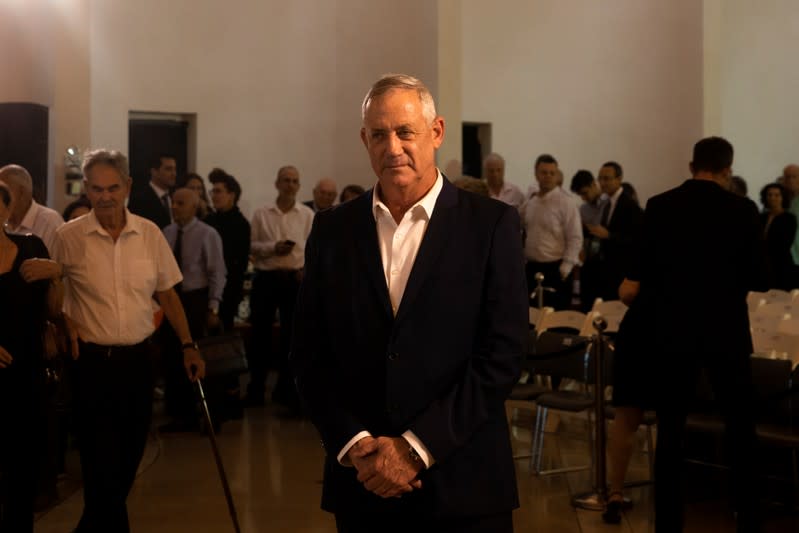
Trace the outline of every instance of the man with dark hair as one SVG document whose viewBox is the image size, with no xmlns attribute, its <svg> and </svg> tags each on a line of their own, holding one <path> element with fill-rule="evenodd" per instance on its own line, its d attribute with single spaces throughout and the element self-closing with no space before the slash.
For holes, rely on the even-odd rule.
<svg viewBox="0 0 799 533">
<path fill-rule="evenodd" d="M 544 285 L 555 289 L 555 293 L 545 293 L 544 304 L 560 310 L 569 308 L 572 294 L 572 270 L 578 263 L 583 244 L 582 229 L 578 207 L 568 193 L 558 186 L 558 163 L 550 154 L 543 154 L 536 159 L 535 174 L 540 189 L 521 207 L 522 225 L 524 233 L 524 251 L 527 262 L 526 271 L 529 292 L 536 288 L 535 274 L 541 272 L 544 276 Z"/>
<path fill-rule="evenodd" d="M 214 169 L 209 175 L 209 180 L 212 184 L 211 199 L 214 210 L 207 218 L 206 223 L 216 229 L 222 239 L 224 258 L 227 271 L 227 278 L 218 315 L 225 330 L 231 332 L 234 325 L 234 320 L 238 313 L 238 308 L 243 296 L 243 285 L 249 259 L 251 225 L 240 211 L 237 204 L 241 194 L 241 186 L 235 178 L 220 169 Z"/>
<path fill-rule="evenodd" d="M 591 172 L 587 170 L 579 170 L 572 179 L 570 186 L 571 191 L 580 197 L 583 201 L 579 208 L 583 230 L 584 244 L 581 256 L 582 263 L 579 272 L 580 297 L 583 311 L 589 311 L 600 293 L 601 274 L 599 256 L 601 243 L 600 239 L 594 236 L 588 231 L 588 227 L 600 224 L 603 209 L 608 200 L 604 197 Z"/>
<path fill-rule="evenodd" d="M 794 164 L 790 164 L 784 167 L 782 177 L 782 184 L 787 192 L 790 199 L 789 211 L 799 220 L 799 165 Z M 794 263 L 797 268 L 794 270 L 797 272 L 795 282 L 799 287 L 799 231 L 797 231 L 797 235 L 794 240 L 791 250 Z"/>
<path fill-rule="evenodd" d="M 600 241 L 599 263 L 600 269 L 600 283 L 598 296 L 607 301 L 618 299 L 618 288 L 623 279 L 640 226 L 642 211 L 638 204 L 622 188 L 623 171 L 621 165 L 614 161 L 610 161 L 603 164 L 598 173 L 599 186 L 608 201 L 603 205 L 599 223 L 587 225 L 589 234 Z"/>
<path fill-rule="evenodd" d="M 177 174 L 176 160 L 173 155 L 162 154 L 154 158 L 150 168 L 150 183 L 131 195 L 127 208 L 133 213 L 148 219 L 155 223 L 161 230 L 172 222 L 170 190 L 175 186 Z"/>
<path fill-rule="evenodd" d="M 733 154 L 732 145 L 722 138 L 710 137 L 696 143 L 690 169 L 693 177 L 678 187 L 649 199 L 643 219 L 640 260 L 635 262 L 628 276 L 631 281 L 640 283 L 640 292 L 626 280 L 624 285 L 633 287 L 625 297 L 636 295 L 646 320 L 645 335 L 652 366 L 654 401 L 658 418 L 658 437 L 655 474 L 656 532 L 677 532 L 683 529 L 682 443 L 688 405 L 702 370 L 708 376 L 719 408 L 725 419 L 732 462 L 732 493 L 734 506 L 738 513 L 738 531 L 757 531 L 757 497 L 754 471 L 755 439 L 750 355 L 753 351 L 746 298 L 750 290 L 767 290 L 767 279 L 758 214 L 750 202 L 728 192 Z"/>
</svg>

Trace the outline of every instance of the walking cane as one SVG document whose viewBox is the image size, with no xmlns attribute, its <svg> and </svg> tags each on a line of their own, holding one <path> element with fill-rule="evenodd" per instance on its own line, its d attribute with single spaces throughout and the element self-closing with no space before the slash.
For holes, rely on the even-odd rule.
<svg viewBox="0 0 799 533">
<path fill-rule="evenodd" d="M 227 503 L 230 516 L 236 533 L 240 533 L 240 528 L 234 503 L 220 453 L 218 447 L 208 406 L 201 381 L 198 379 L 196 383 L 198 390 L 207 431 L 215 459 L 219 476 L 222 483 Z"/>
</svg>

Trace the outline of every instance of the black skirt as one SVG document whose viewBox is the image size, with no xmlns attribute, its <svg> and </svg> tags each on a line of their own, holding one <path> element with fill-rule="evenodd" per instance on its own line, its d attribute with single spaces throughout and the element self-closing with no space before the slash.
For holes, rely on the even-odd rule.
<svg viewBox="0 0 799 533">
<path fill-rule="evenodd" d="M 646 312 L 646 306 L 636 300 L 628 310 L 620 325 L 616 336 L 615 349 L 612 367 L 613 405 L 623 407 L 638 407 L 644 409 L 653 409 L 656 396 L 654 382 L 657 378 L 654 374 L 652 336 L 650 327 L 652 316 Z"/>
</svg>

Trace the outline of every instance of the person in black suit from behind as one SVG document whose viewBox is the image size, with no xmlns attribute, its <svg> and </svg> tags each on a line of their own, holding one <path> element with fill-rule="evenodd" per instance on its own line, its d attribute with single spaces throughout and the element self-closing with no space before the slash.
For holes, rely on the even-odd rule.
<svg viewBox="0 0 799 533">
<path fill-rule="evenodd" d="M 131 195 L 127 208 L 133 213 L 148 219 L 155 223 L 161 230 L 172 222 L 170 192 L 175 185 L 177 173 L 175 156 L 162 154 L 153 159 L 150 170 L 151 178 L 149 184 L 141 188 Z"/>
<path fill-rule="evenodd" d="M 335 514 L 338 532 L 411 531 L 511 533 L 513 509 L 519 505 L 504 402 L 518 376 L 526 337 L 528 308 L 518 214 L 511 206 L 457 189 L 435 168 L 435 151 L 443 141 L 444 125 L 427 88 L 415 77 L 388 74 L 375 83 L 364 100 L 361 136 L 379 181 L 372 190 L 357 198 L 316 215 L 306 249 L 305 275 L 296 309 L 292 356 L 299 392 L 326 450 L 322 508 Z"/>
<path fill-rule="evenodd" d="M 608 161 L 602 165 L 598 173 L 598 181 L 601 189 L 607 198 L 601 215 L 600 224 L 587 226 L 588 232 L 593 236 L 600 239 L 599 262 L 599 287 L 598 296 L 607 301 L 618 299 L 618 288 L 624 277 L 641 222 L 642 211 L 638 203 L 625 192 L 622 186 L 623 172 L 621 165 L 614 161 Z"/>
<path fill-rule="evenodd" d="M 682 445 L 686 415 L 700 372 L 705 370 L 726 424 L 727 441 L 732 462 L 732 496 L 738 519 L 738 531 L 758 531 L 758 518 L 754 471 L 755 437 L 750 356 L 753 350 L 746 299 L 749 290 L 766 290 L 768 277 L 758 215 L 751 202 L 728 191 L 734 148 L 720 137 L 708 137 L 695 144 L 690 169 L 693 177 L 678 187 L 650 199 L 644 212 L 640 264 L 630 276 L 630 281 L 640 281 L 639 310 L 646 318 L 641 325 L 647 332 L 652 381 L 642 402 L 654 401 L 658 418 L 658 435 L 655 474 L 655 516 L 657 533 L 681 531 L 683 524 L 682 493 Z M 647 379 L 640 373 L 628 374 L 630 380 Z"/>
</svg>

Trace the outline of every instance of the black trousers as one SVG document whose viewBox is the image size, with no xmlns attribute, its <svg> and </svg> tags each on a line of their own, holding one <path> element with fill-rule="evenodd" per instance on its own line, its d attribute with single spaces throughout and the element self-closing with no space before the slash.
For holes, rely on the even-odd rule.
<svg viewBox="0 0 799 533">
<path fill-rule="evenodd" d="M 528 294 L 531 294 L 537 287 L 537 283 L 535 280 L 535 274 L 541 272 L 544 276 L 543 286 L 554 289 L 554 292 L 549 291 L 545 291 L 544 296 L 544 305 L 553 307 L 556 310 L 563 310 L 571 308 L 572 289 L 572 281 L 573 277 L 571 273 L 565 280 L 561 279 L 560 269 L 561 261 L 549 262 L 541 262 L 527 261 L 525 270 L 528 286 Z"/>
<path fill-rule="evenodd" d="M 655 504 L 656 532 L 669 533 L 682 531 L 684 518 L 683 507 L 683 446 L 685 422 L 689 406 L 684 391 L 695 391 L 700 370 L 704 369 L 712 387 L 717 404 L 725 420 L 725 444 L 732 468 L 731 490 L 734 508 L 738 513 L 738 532 L 758 531 L 758 513 L 755 464 L 756 440 L 752 385 L 751 360 L 747 354 L 724 354 L 705 352 L 682 355 L 671 362 L 680 373 L 670 380 L 662 376 L 655 378 L 664 384 L 657 410 L 658 422 L 657 449 L 655 467 Z"/>
<path fill-rule="evenodd" d="M 129 533 L 126 499 L 135 479 L 136 472 L 142 458 L 151 421 L 153 385 L 150 341 L 146 341 L 137 345 L 122 347 L 107 347 L 80 342 L 80 358 L 74 362 L 74 411 L 84 485 L 84 509 L 76 533 Z"/>
<path fill-rule="evenodd" d="M 163 358 L 165 385 L 165 405 L 167 414 L 176 419 L 188 421 L 196 418 L 196 398 L 193 386 L 187 376 L 183 362 L 183 353 L 180 340 L 168 321 L 164 326 L 164 332 L 161 337 L 163 341 Z M 186 315 L 191 335 L 194 340 L 198 340 L 206 335 L 207 316 L 209 297 L 208 288 L 194 290 L 178 293 Z"/>
<path fill-rule="evenodd" d="M 250 296 L 252 333 L 248 357 L 251 379 L 248 389 L 248 396 L 263 396 L 270 357 L 279 371 L 279 377 L 272 397 L 277 401 L 295 407 L 300 404 L 288 364 L 288 354 L 290 345 L 294 311 L 299 287 L 298 270 L 275 270 L 273 271 L 258 271 L 254 277 L 252 291 Z M 272 325 L 275 320 L 275 311 L 279 311 L 280 323 L 280 335 L 279 348 L 277 354 L 271 354 Z"/>
<path fill-rule="evenodd" d="M 346 515 L 336 514 L 336 526 L 339 533 L 404 533 L 412 532 L 425 533 L 513 533 L 512 511 L 484 516 L 445 518 L 432 518 L 412 514 L 386 516 L 382 515 Z"/>
</svg>

